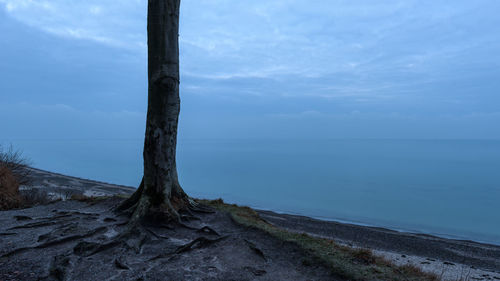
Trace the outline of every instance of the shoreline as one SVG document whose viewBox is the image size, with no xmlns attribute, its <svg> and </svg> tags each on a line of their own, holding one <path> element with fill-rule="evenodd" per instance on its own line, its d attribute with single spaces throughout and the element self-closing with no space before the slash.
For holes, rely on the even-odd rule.
<svg viewBox="0 0 500 281">
<path fill-rule="evenodd" d="M 407 232 L 385 228 L 342 221 L 313 218 L 301 215 L 274 212 L 269 210 L 256 210 L 262 218 L 272 224 L 290 231 L 304 233 L 314 236 L 333 240 L 340 244 L 358 248 L 367 248 L 393 262 L 402 265 L 410 263 L 426 271 L 441 275 L 444 280 L 455 280 L 468 276 L 474 276 L 480 280 L 500 280 L 500 245 L 457 239 L 453 239 L 422 233 Z M 90 196 L 111 196 L 121 194 L 125 195 L 133 192 L 136 188 L 79 178 L 51 172 L 36 168 L 30 168 L 32 172 L 31 176 L 32 182 L 31 186 L 22 188 L 33 188 L 44 189 L 51 195 L 65 199 L 70 197 L 69 193 Z"/>
<path fill-rule="evenodd" d="M 426 235 L 455 241 L 470 242 L 488 245 L 499 246 L 500 248 L 500 240 L 498 243 L 491 241 L 460 236 L 450 234 L 446 234 L 429 231 L 421 231 L 417 229 L 408 229 L 397 227 L 385 226 L 378 224 L 367 223 L 362 221 L 327 217 L 303 214 L 291 211 L 285 211 L 251 206 L 253 205 L 247 205 L 255 210 L 267 212 L 267 211 L 282 215 L 289 215 L 314 219 L 319 221 L 330 222 L 373 228 L 378 228 L 403 233 L 419 235 Z M 30 167 L 28 168 L 38 175 L 31 178 L 35 183 L 35 189 L 44 185 L 47 187 L 56 187 L 53 185 L 48 185 L 40 181 L 41 178 L 52 178 L 53 180 L 60 181 L 63 179 L 74 180 L 84 184 L 86 189 L 80 194 L 90 196 L 105 196 L 117 194 L 122 194 L 133 193 L 136 189 L 136 187 L 112 183 L 67 175 L 60 173 L 45 170 L 38 168 Z M 63 182 L 57 184 L 62 188 L 71 188 L 73 186 L 69 186 Z M 99 187 L 113 188 L 105 192 L 95 189 Z M 102 193 L 107 193 L 104 195 L 99 195 Z M 115 192 L 116 187 L 119 191 Z"/>
<path fill-rule="evenodd" d="M 449 240 L 465 242 L 469 242 L 500 247 L 500 241 L 496 242 L 478 239 L 470 238 L 464 236 L 460 236 L 449 234 L 444 234 L 435 232 L 427 231 L 421 231 L 414 229 L 408 229 L 396 227 L 386 226 L 362 222 L 361 221 L 326 217 L 303 214 L 289 211 L 276 210 L 264 208 L 254 207 L 248 206 L 258 211 L 267 212 L 271 212 L 280 215 L 287 215 L 300 217 L 307 218 L 328 223 L 329 222 L 355 226 L 379 229 L 398 232 L 404 234 L 411 234 L 416 235 L 429 236 Z"/>
</svg>

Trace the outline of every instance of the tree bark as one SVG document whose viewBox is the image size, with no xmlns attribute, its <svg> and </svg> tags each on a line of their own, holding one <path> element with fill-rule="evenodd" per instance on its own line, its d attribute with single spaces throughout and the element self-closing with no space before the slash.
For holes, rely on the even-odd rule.
<svg viewBox="0 0 500 281">
<path fill-rule="evenodd" d="M 148 11 L 147 29 L 148 37 L 148 106 L 145 139 L 143 155 L 144 159 L 144 175 L 141 185 L 135 193 L 121 205 L 121 209 L 133 209 L 132 219 L 136 220 L 142 218 L 152 209 L 165 211 L 170 214 L 178 217 L 177 211 L 189 203 L 189 199 L 182 189 L 178 181 L 176 162 L 176 151 L 178 120 L 180 108 L 179 85 L 180 81 L 179 72 L 179 48 L 178 41 L 180 0 L 148 0 Z"/>
</svg>

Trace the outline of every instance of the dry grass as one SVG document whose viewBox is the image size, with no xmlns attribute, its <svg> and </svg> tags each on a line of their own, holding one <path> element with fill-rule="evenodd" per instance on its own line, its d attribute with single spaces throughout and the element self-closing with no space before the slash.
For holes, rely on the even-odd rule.
<svg viewBox="0 0 500 281">
<path fill-rule="evenodd" d="M 4 166 L 0 166 L 0 210 L 5 210 L 22 207 L 23 202 L 22 198 L 19 193 L 19 184 L 16 178 L 10 169 Z"/>
<path fill-rule="evenodd" d="M 19 184 L 16 178 L 13 174 L 8 168 L 4 167 L 0 167 L 0 210 L 7 210 L 31 207 L 37 205 L 42 205 L 47 204 L 54 201 L 50 197 L 45 190 L 35 188 L 19 190 Z"/>
<path fill-rule="evenodd" d="M 83 202 L 91 202 L 95 201 L 97 197 L 91 197 L 81 194 L 72 194 L 69 199 L 72 200 Z"/>
<path fill-rule="evenodd" d="M 4 148 L 0 146 L 0 210 L 6 210 L 31 206 L 42 203 L 46 203 L 48 200 L 47 194 L 36 190 L 23 190 L 22 193 L 19 189 L 21 185 L 25 186 L 30 184 L 30 170 L 26 168 L 30 162 L 25 158 L 24 158 L 19 150 L 14 150 L 12 146 L 5 150 Z"/>
<path fill-rule="evenodd" d="M 47 192 L 48 191 L 38 188 L 32 188 L 28 189 L 24 189 L 19 191 L 21 198 L 22 196 L 23 202 L 23 207 L 28 208 L 26 207 L 31 207 L 37 205 L 44 205 L 55 201 L 57 200 L 52 199 Z"/>
<path fill-rule="evenodd" d="M 0 148 L 0 167 L 8 168 L 15 178 L 19 185 L 30 185 L 30 175 L 31 173 L 29 169 L 25 169 L 31 164 L 29 160 L 23 156 L 21 151 L 14 149 L 11 145 L 8 149 L 4 149 L 1 145 Z"/>
<path fill-rule="evenodd" d="M 72 200 L 88 203 L 92 205 L 100 202 L 103 200 L 111 198 L 113 196 L 88 196 L 81 194 L 74 194 L 68 199 Z"/>
<path fill-rule="evenodd" d="M 403 266 L 398 266 L 380 257 L 373 255 L 371 251 L 366 249 L 357 249 L 336 244 L 334 241 L 328 239 L 313 237 L 307 234 L 290 232 L 272 225 L 261 219 L 255 211 L 248 207 L 242 207 L 235 205 L 225 204 L 221 199 L 211 201 L 203 200 L 200 202 L 211 206 L 219 210 L 230 213 L 235 222 L 245 226 L 260 229 L 281 240 L 298 244 L 307 254 L 302 262 L 306 265 L 322 263 L 329 267 L 335 275 L 348 280 L 382 280 L 435 281 L 440 279 L 437 276 L 423 272 L 418 268 L 409 265 Z"/>
</svg>

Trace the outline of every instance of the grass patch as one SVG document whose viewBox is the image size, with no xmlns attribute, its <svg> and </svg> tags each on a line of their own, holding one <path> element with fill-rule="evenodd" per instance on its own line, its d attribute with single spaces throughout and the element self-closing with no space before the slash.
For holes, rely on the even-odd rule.
<svg viewBox="0 0 500 281">
<path fill-rule="evenodd" d="M 242 207 L 232 204 L 225 204 L 222 199 L 215 200 L 200 200 L 200 202 L 230 214 L 235 222 L 245 226 L 260 229 L 281 240 L 294 243 L 298 245 L 308 254 L 301 263 L 307 266 L 322 263 L 329 267 L 336 276 L 350 280 L 395 280 L 422 281 L 426 280 L 433 281 L 440 280 L 436 275 L 423 272 L 418 268 L 409 265 L 403 266 L 398 266 L 380 257 L 376 256 L 368 249 L 358 249 L 339 245 L 333 241 L 328 239 L 313 237 L 307 234 L 290 232 L 278 227 L 272 225 L 261 219 L 257 212 L 248 207 Z"/>
</svg>

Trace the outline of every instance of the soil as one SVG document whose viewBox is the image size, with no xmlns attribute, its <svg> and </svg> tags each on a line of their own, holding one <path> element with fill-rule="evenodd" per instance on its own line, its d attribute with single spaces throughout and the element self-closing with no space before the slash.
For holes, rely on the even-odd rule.
<svg viewBox="0 0 500 281">
<path fill-rule="evenodd" d="M 312 265 L 301 262 L 309 256 L 295 245 L 277 240 L 258 230 L 243 227 L 233 222 L 228 214 L 219 212 L 208 214 L 196 214 L 201 220 L 195 220 L 184 225 L 164 226 L 152 225 L 144 227 L 149 234 L 138 246 L 137 241 L 128 241 L 123 245 L 116 245 L 94 254 L 95 245 L 103 245 L 116 240 L 119 234 L 125 232 L 127 218 L 116 215 L 110 210 L 122 200 L 116 197 L 91 203 L 68 200 L 26 209 L 0 212 L 0 280 L 339 280 L 325 267 L 319 264 Z"/>
</svg>

